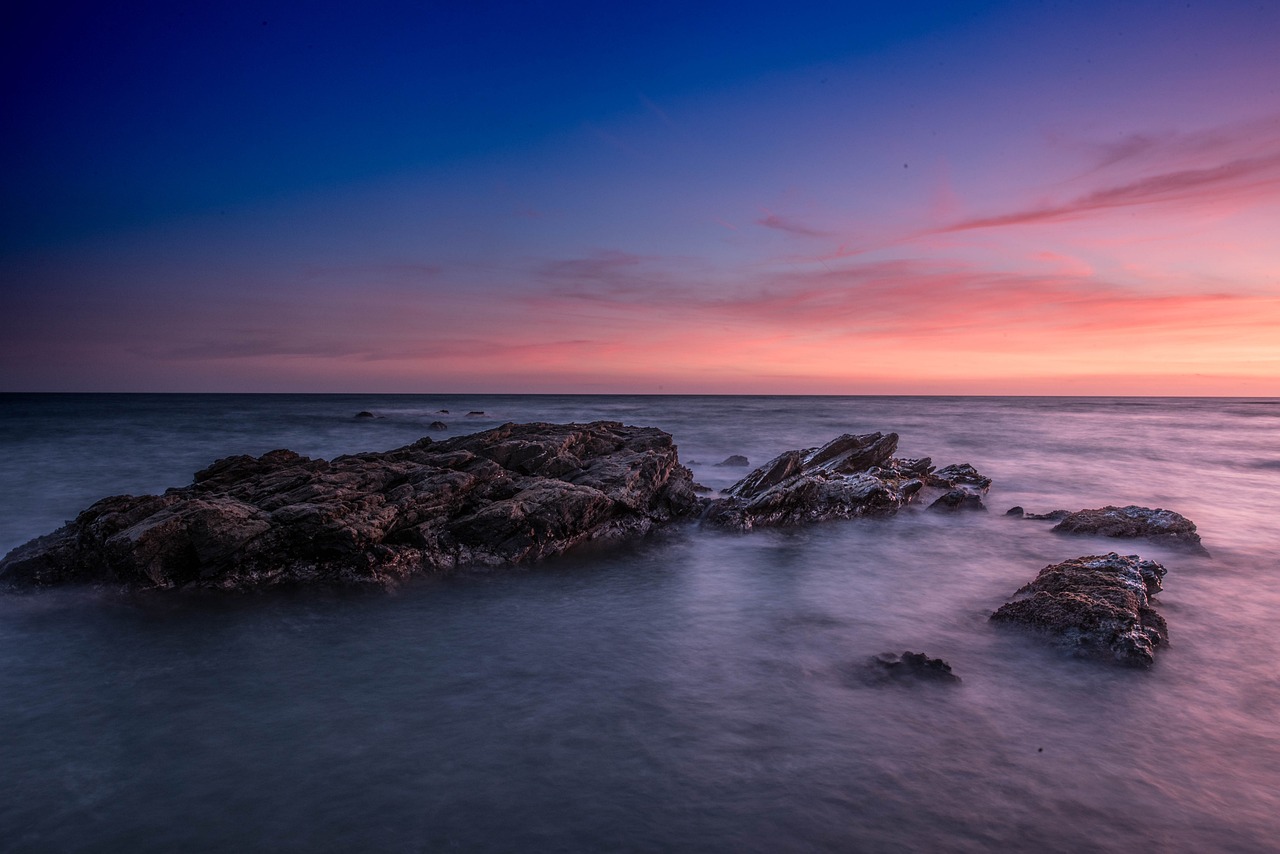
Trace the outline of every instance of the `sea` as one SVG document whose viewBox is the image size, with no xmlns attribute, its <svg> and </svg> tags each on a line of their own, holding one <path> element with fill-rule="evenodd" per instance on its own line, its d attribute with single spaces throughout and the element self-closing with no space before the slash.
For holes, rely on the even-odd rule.
<svg viewBox="0 0 1280 854">
<path fill-rule="evenodd" d="M 899 432 L 901 456 L 971 464 L 993 479 L 985 513 L 942 515 L 912 506 L 892 518 L 832 521 L 794 529 L 728 533 L 685 523 L 635 542 L 592 546 L 525 567 L 421 578 L 391 591 L 298 590 L 222 595 L 82 589 L 0 594 L 0 852 L 607 852 L 992 852 L 1275 852 L 1280 831 L 1280 399 L 1137 398 L 352 395 L 7 395 L 0 395 L 0 553 L 54 529 L 100 497 L 181 487 L 215 458 L 287 448 L 321 458 L 489 429 L 506 422 L 612 420 L 670 431 L 698 481 L 718 491 L 747 471 L 716 464 L 739 453 L 756 466 L 789 449 L 815 447 L 843 433 Z M 989 614 L 1048 563 L 1111 551 L 1157 559 L 1169 570 L 1157 602 L 1171 636 L 1147 671 L 1074 658 L 1035 635 L 989 622 Z M 1015 504 L 1033 513 L 1111 504 L 1171 508 L 1197 522 L 1207 557 L 1144 542 L 1056 536 L 1048 523 L 1005 516 Z M 870 656 L 910 650 L 946 660 L 961 683 L 872 684 L 863 675 Z"/>
</svg>

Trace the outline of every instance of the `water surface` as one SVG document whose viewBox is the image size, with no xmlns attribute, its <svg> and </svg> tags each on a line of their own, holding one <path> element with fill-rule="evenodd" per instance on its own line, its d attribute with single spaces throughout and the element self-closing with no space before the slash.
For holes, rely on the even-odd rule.
<svg viewBox="0 0 1280 854">
<path fill-rule="evenodd" d="M 286 447 L 314 456 L 393 448 L 419 438 L 439 418 L 454 436 L 509 421 L 613 419 L 670 430 L 699 480 L 718 489 L 743 473 L 712 464 L 740 452 L 757 465 L 787 448 L 815 446 L 843 432 L 897 430 L 903 455 L 972 463 L 995 480 L 988 513 L 945 518 L 911 510 L 895 517 L 735 535 L 683 526 L 634 544 L 588 550 L 521 570 L 420 580 L 393 594 L 304 592 L 222 597 L 68 591 L 0 598 L 0 851 L 350 850 L 1119 851 L 1142 845 L 1172 851 L 1271 851 L 1280 832 L 1280 691 L 1276 678 L 1280 407 L 1275 401 L 1146 399 L 329 396 L 0 396 L 0 550 L 47 532 L 102 495 L 179 486 L 216 457 Z M 986 615 L 1048 562 L 1114 549 L 1158 559 L 1170 569 L 1159 601 L 1173 640 L 1149 672 L 1072 660 L 1020 633 L 991 626 Z M 1171 507 L 1196 521 L 1213 557 L 1190 556 L 1147 544 L 1054 537 L 1044 524 L 1003 518 L 1006 507 L 1079 509 L 1111 503 Z M 909 648 L 949 660 L 962 684 L 867 687 L 857 668 L 870 655 Z M 385 417 L 357 422 L 360 409 Z"/>
</svg>

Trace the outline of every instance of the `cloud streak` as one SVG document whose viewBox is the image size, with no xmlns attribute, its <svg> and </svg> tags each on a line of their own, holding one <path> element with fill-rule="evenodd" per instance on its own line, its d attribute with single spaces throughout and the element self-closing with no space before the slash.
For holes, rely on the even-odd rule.
<svg viewBox="0 0 1280 854">
<path fill-rule="evenodd" d="M 815 229 L 779 215 L 771 213 L 756 220 L 756 224 L 775 230 L 796 236 L 803 237 L 819 238 L 832 236 L 832 232 Z"/>
<path fill-rule="evenodd" d="M 1216 166 L 1167 172 L 1091 192 L 1061 204 L 1036 207 L 993 216 L 968 219 L 937 229 L 931 233 L 948 233 L 1005 226 L 1030 225 L 1075 219 L 1092 213 L 1131 206 L 1229 199 L 1245 199 L 1273 195 L 1280 187 L 1280 151 L 1269 155 L 1236 160 Z"/>
</svg>

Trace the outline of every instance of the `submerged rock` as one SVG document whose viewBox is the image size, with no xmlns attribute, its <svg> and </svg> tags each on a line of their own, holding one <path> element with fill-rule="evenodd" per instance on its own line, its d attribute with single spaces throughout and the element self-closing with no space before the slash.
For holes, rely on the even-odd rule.
<svg viewBox="0 0 1280 854">
<path fill-rule="evenodd" d="M 863 670 L 863 681 L 872 684 L 883 684 L 891 682 L 934 682 L 954 684 L 961 682 L 960 677 L 954 674 L 950 665 L 942 659 L 928 657 L 923 653 L 905 651 L 899 655 L 895 653 L 883 653 L 868 659 Z"/>
<path fill-rule="evenodd" d="M 711 504 L 703 518 L 706 524 L 745 531 L 760 526 L 792 525 L 829 519 L 892 515 L 913 499 L 934 469 L 929 459 L 894 459 L 899 439 L 897 433 L 876 433 L 857 435 L 845 434 L 818 448 L 789 451 L 768 462 L 722 492 L 724 496 Z"/>
<path fill-rule="evenodd" d="M 1129 505 L 1124 507 L 1107 506 L 1099 509 L 1082 510 L 1074 513 L 1063 513 L 1061 520 L 1052 530 L 1057 533 L 1091 535 L 1119 538 L 1138 538 L 1191 551 L 1207 554 L 1193 522 L 1174 511 Z M 1053 514 L 1048 514 L 1039 518 L 1053 518 Z"/>
<path fill-rule="evenodd" d="M 1070 511 L 1064 510 L 1055 510 L 1048 513 L 1040 514 L 1026 512 L 1024 508 L 1020 506 L 1015 506 L 1006 511 L 1005 516 L 1029 520 L 1043 520 L 1058 521 L 1070 515 Z"/>
<path fill-rule="evenodd" d="M 372 412 L 366 411 L 359 411 L 354 417 L 357 419 L 373 419 L 377 417 Z"/>
<path fill-rule="evenodd" d="M 1081 557 L 1044 567 L 1033 581 L 1016 591 L 1014 599 L 997 609 L 989 618 L 993 621 L 1017 624 L 1048 634 L 1059 644 L 1082 656 L 1109 659 L 1130 666 L 1148 666 L 1153 663 L 1155 647 L 1168 641 L 1166 621 L 1152 606 L 1151 597 L 1161 590 L 1166 570 L 1159 564 L 1135 555 L 1121 556 L 1113 552 L 1106 555 Z"/>
<path fill-rule="evenodd" d="M 428 425 L 428 429 L 434 431 L 443 431 L 448 430 L 448 425 L 444 422 L 437 420 L 432 422 Z"/>
<path fill-rule="evenodd" d="M 745 467 L 749 466 L 749 460 L 746 456 L 740 455 L 731 455 L 721 462 L 716 464 L 717 467 Z"/>
<path fill-rule="evenodd" d="M 99 501 L 62 528 L 12 551 L 0 564 L 0 581 L 25 587 L 73 583 L 104 583 L 163 588 L 190 586 L 233 590 L 301 583 L 389 583 L 414 573 L 445 570 L 468 564 L 511 564 L 557 554 L 587 540 L 637 536 L 665 522 L 696 513 L 706 501 L 694 495 L 690 471 L 679 463 L 671 435 L 655 428 L 599 422 L 583 425 L 515 424 L 439 442 L 426 438 L 398 450 L 319 460 L 280 449 L 259 457 L 239 456 L 219 460 L 196 474 L 194 484 L 154 496 L 116 496 Z"/>
</svg>

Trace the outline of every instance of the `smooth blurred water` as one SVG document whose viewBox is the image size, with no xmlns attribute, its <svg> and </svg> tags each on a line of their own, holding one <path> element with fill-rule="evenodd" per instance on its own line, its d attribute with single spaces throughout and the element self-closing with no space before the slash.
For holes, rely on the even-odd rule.
<svg viewBox="0 0 1280 854">
<path fill-rule="evenodd" d="M 987 513 L 944 518 L 912 509 L 895 517 L 735 535 L 681 527 L 639 543 L 590 550 L 524 569 L 423 580 L 392 594 L 305 592 L 215 598 L 71 591 L 0 597 L 0 851 L 437 851 L 679 850 L 698 851 L 1120 851 L 1140 845 L 1171 851 L 1266 851 L 1280 838 L 1279 526 L 1280 401 L 1210 399 L 209 396 L 7 396 L 0 396 L 0 551 L 50 530 L 102 495 L 179 486 L 216 457 L 287 447 L 314 456 L 396 447 L 417 439 L 439 418 L 457 435 L 509 421 L 613 419 L 670 430 L 701 482 L 722 488 L 744 472 L 712 465 L 740 452 L 757 465 L 785 449 L 816 445 L 844 432 L 899 431 L 902 456 L 930 455 L 936 463 L 970 462 L 995 479 Z M 985 617 L 1046 563 L 1114 549 L 1160 559 L 1170 570 L 1159 602 L 1173 639 L 1149 672 L 1073 660 L 1023 634 L 991 626 Z M 1003 518 L 1006 507 L 1079 509 L 1108 503 L 1171 507 L 1196 521 L 1213 557 L 1190 556 L 1146 544 L 1054 537 L 1046 524 Z M 907 648 L 947 659 L 964 682 L 953 690 L 934 685 L 866 687 L 856 669 L 868 655 Z M 386 416 L 357 422 L 359 409 Z"/>
</svg>

